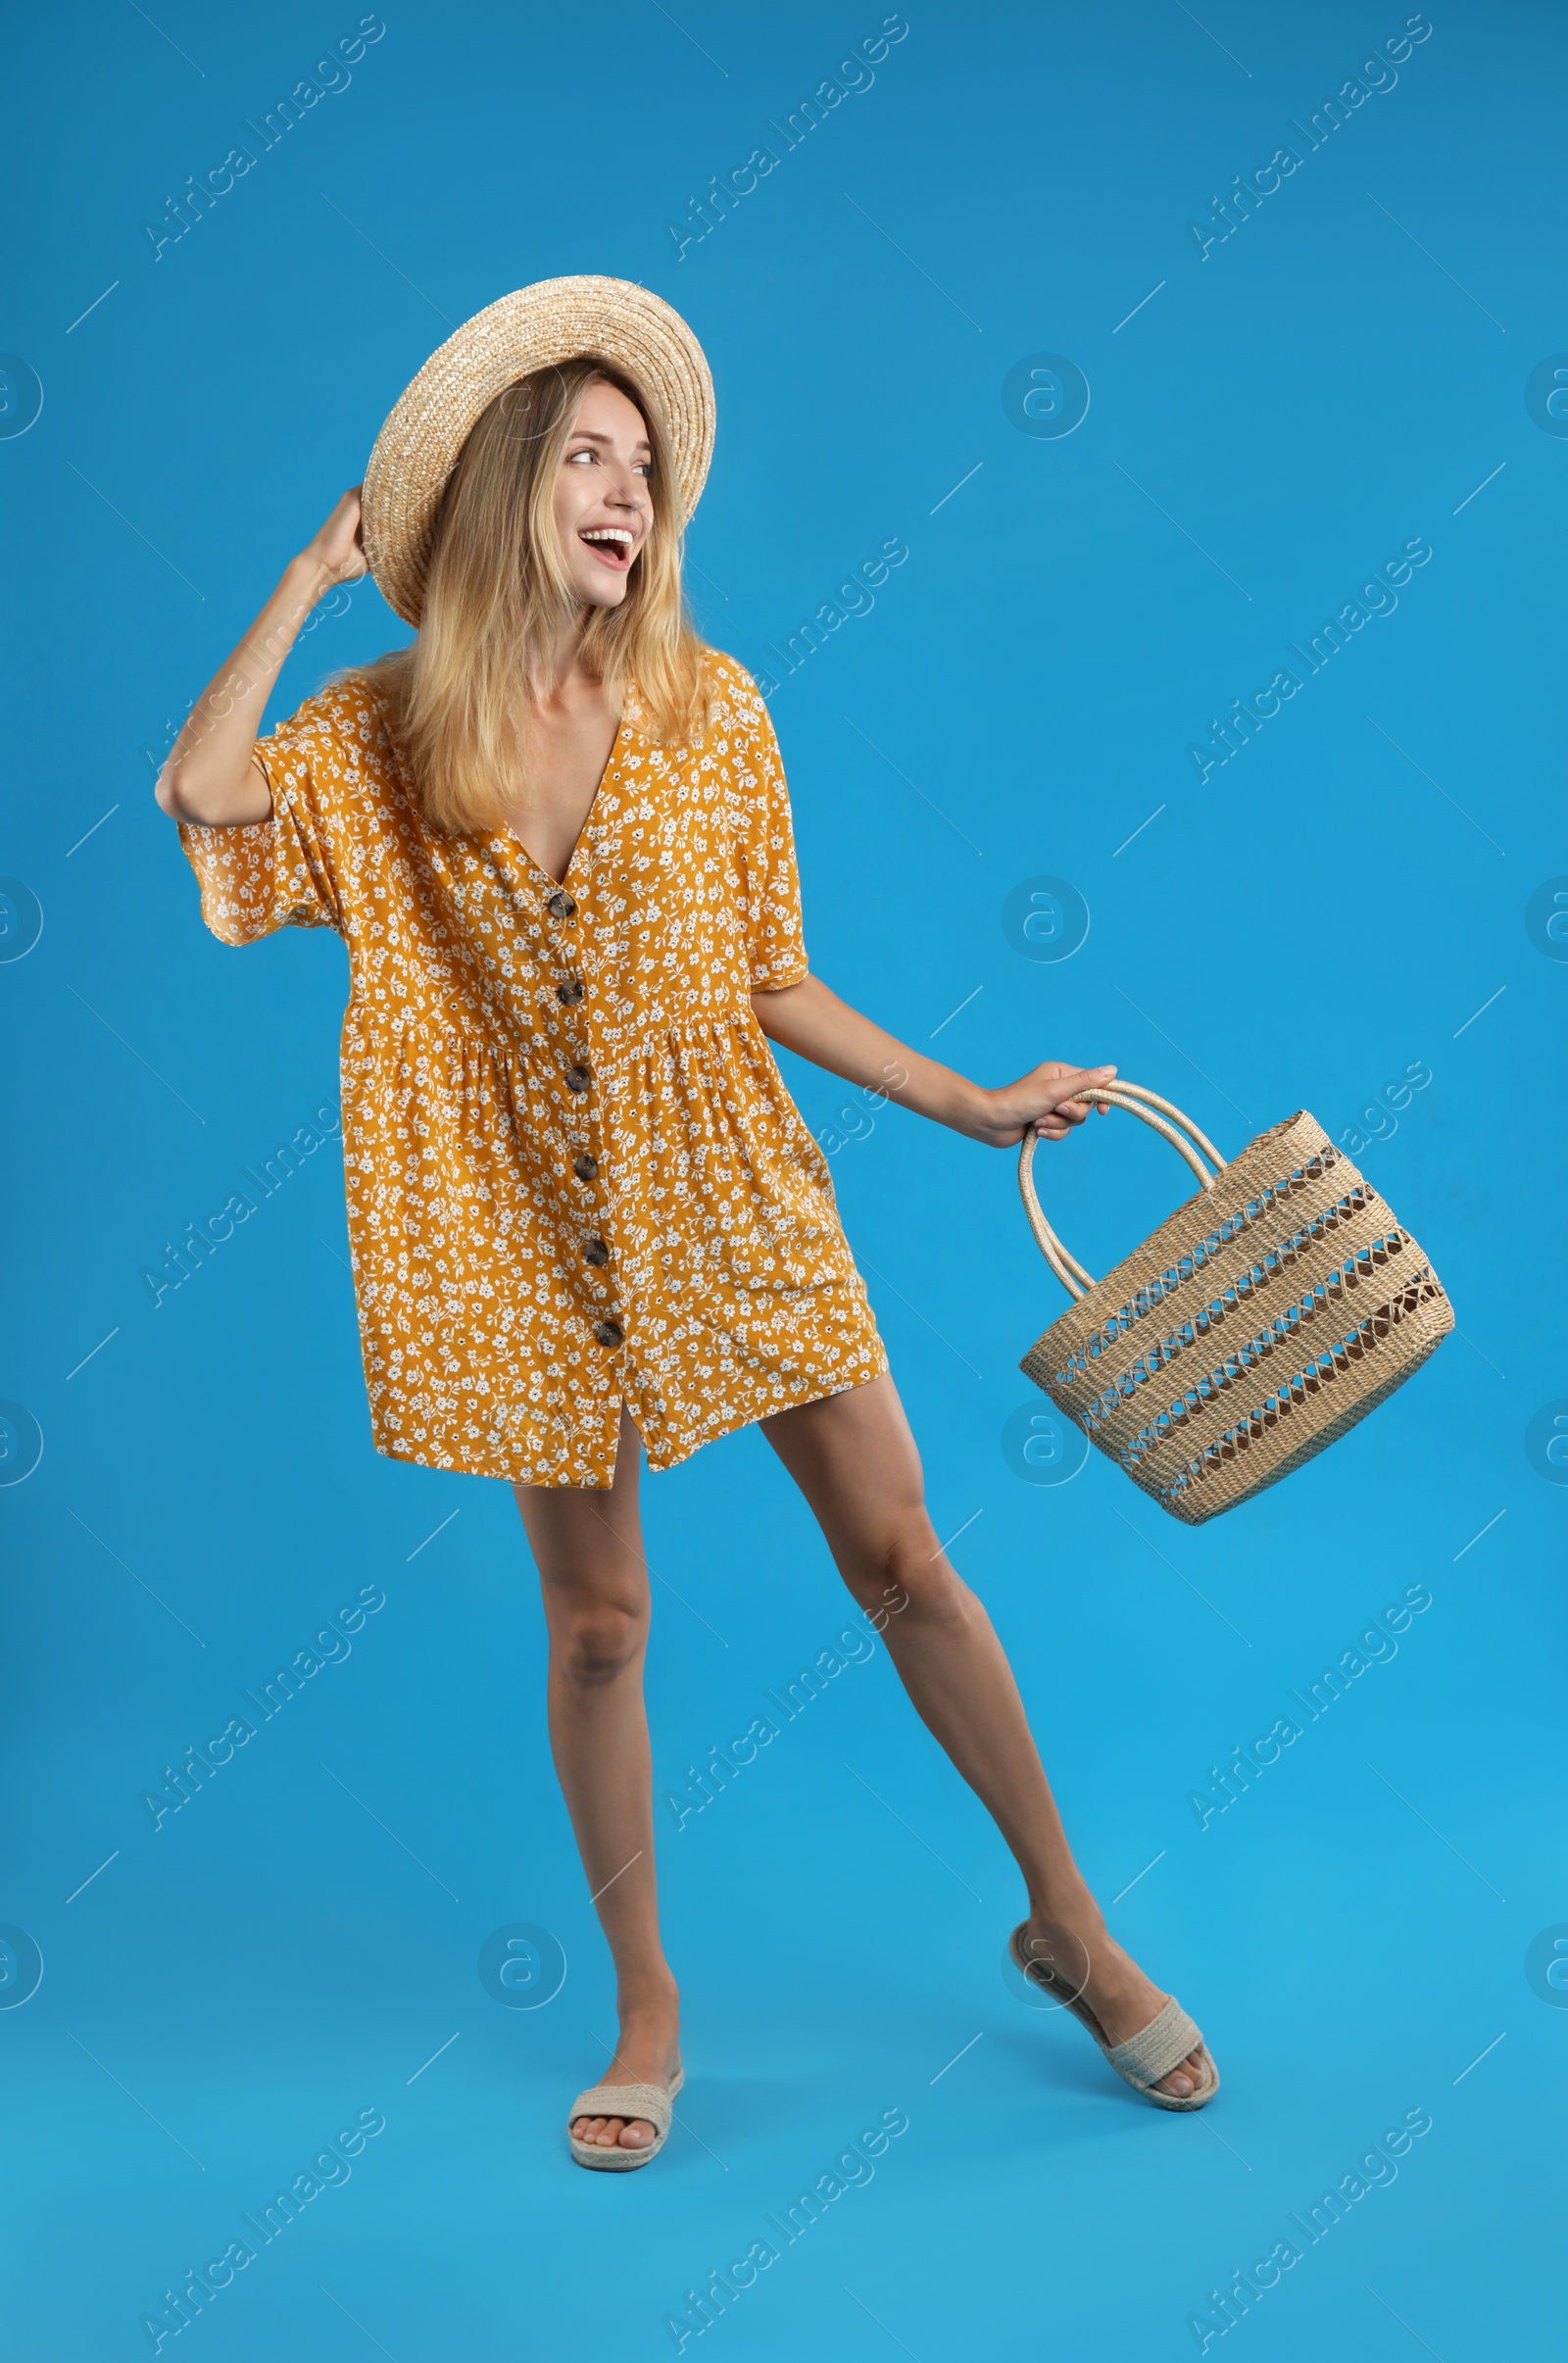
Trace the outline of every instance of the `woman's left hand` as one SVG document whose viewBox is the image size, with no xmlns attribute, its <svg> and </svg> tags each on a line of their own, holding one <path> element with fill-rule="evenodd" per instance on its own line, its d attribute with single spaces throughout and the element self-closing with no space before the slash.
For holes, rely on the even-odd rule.
<svg viewBox="0 0 1568 2363">
<path fill-rule="evenodd" d="M 833 994 L 818 977 L 808 975 L 790 986 L 753 993 L 753 1008 L 767 1038 L 872 1095 L 872 1102 L 889 1099 L 986 1145 L 1002 1148 L 1018 1143 L 1031 1122 L 1045 1139 L 1059 1140 L 1088 1114 L 1090 1105 L 1074 1095 L 1089 1086 L 1109 1083 L 1117 1073 L 1113 1064 L 1088 1068 L 1048 1060 L 1011 1085 L 988 1090 L 896 1039 Z"/>
<path fill-rule="evenodd" d="M 1111 1082 L 1116 1072 L 1114 1065 L 1083 1068 L 1047 1060 L 1014 1084 L 979 1093 L 974 1115 L 961 1127 L 973 1137 L 999 1149 L 1017 1144 L 1031 1122 L 1044 1139 L 1054 1141 L 1064 1138 L 1072 1126 L 1084 1121 L 1093 1104 L 1073 1096 L 1076 1090 Z"/>
</svg>

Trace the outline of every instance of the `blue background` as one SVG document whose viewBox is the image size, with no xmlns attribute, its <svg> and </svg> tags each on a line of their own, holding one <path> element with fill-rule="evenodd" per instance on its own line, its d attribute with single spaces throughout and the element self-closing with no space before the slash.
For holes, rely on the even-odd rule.
<svg viewBox="0 0 1568 2363">
<path fill-rule="evenodd" d="M 669 2354 L 665 2322 L 887 2108 L 909 2130 L 704 2334 L 706 2354 L 1191 2354 L 1190 2316 L 1412 2107 L 1432 2132 L 1230 2332 L 1253 2358 L 1546 2355 L 1565 2015 L 1526 1948 L 1568 1915 L 1560 1838 L 1561 1491 L 1525 1428 L 1562 1396 L 1561 963 L 1524 924 L 1531 893 L 1568 868 L 1556 710 L 1567 447 L 1525 383 L 1568 339 L 1562 307 L 1564 20 L 1551 5 L 1458 4 L 1315 153 L 1290 130 L 1401 27 L 1402 6 L 911 7 L 906 37 L 790 153 L 767 130 L 878 28 L 879 7 L 388 8 L 383 36 L 189 233 L 155 256 L 142 228 L 355 25 L 354 9 L 14 11 L 5 38 L 12 259 L 0 341 L 38 372 L 42 415 L 0 449 L 8 539 L 3 870 L 37 898 L 43 934 L 0 972 L 10 1126 L 2 1394 L 38 1423 L 42 1460 L 0 1498 L 7 1551 L 4 1918 L 42 1948 L 42 1986 L 0 2019 L 6 2087 L 6 2351 L 67 2363 L 149 2352 L 139 2320 L 366 2107 L 386 2130 L 172 2344 L 216 2361 Z M 543 1619 L 509 1488 L 375 1458 L 362 1391 L 336 1145 L 320 1150 L 156 1310 L 141 1274 L 334 1095 L 342 948 L 293 930 L 238 957 L 210 938 L 152 774 L 184 711 L 367 455 L 396 394 L 450 327 L 515 285 L 579 270 L 642 279 L 684 312 L 711 359 L 720 427 L 688 575 L 701 628 L 756 670 L 890 536 L 909 557 L 771 696 L 793 788 L 814 966 L 906 1039 L 994 1082 L 1046 1056 L 1104 1059 L 1182 1102 L 1228 1151 L 1301 1105 L 1339 1134 L 1414 1061 L 1433 1076 L 1360 1161 L 1436 1260 L 1463 1332 L 1377 1417 L 1290 1483 L 1200 1532 L 1175 1526 L 1097 1456 L 1064 1486 L 1022 1481 L 1003 1433 L 1033 1395 L 1016 1362 L 1060 1305 L 1000 1157 L 897 1110 L 862 1111 L 832 1168 L 927 1465 L 934 1517 L 1003 1632 L 1087 1875 L 1121 1938 L 1202 2020 L 1226 2079 L 1213 2108 L 1184 2119 L 1139 2105 L 1073 2024 L 1024 2008 L 998 1967 L 1022 1891 L 995 1831 L 906 1704 L 884 1650 L 850 1668 L 699 1816 L 661 1808 L 662 1891 L 688 2021 L 682 2124 L 654 2171 L 611 2180 L 569 2164 L 561 2120 L 612 2035 L 612 1983 L 546 1750 Z M 742 1433 L 645 1488 L 658 1606 L 649 1684 L 662 1797 L 852 1620 L 822 1544 L 759 1435 Z M 1092 1269 L 1121 1255 L 1182 1194 L 1167 1150 L 1119 1117 L 1041 1159 L 1059 1227 Z M 139 1796 L 367 1583 L 386 1594 L 353 1648 L 155 1833 Z M 1187 1798 L 1410 1583 L 1433 1604 L 1251 1790 L 1201 1829 Z M 1201 784 L 1187 750 L 1417 535 L 1434 556 L 1236 758 Z M 298 644 L 270 713 L 406 634 L 367 584 Z M 477 1976 L 484 1939 L 515 1921 L 550 1930 L 568 1970 L 548 2007 L 503 2009 Z M 1071 960 L 1022 959 L 1000 921 L 1009 891 L 1039 873 L 1069 880 L 1092 916 Z M 1090 411 L 1065 438 L 1022 432 L 1003 381 L 1040 351 L 1083 371 Z M 1301 167 L 1203 260 L 1187 226 L 1288 141 Z M 779 167 L 680 255 L 666 225 L 765 140 Z M 814 1127 L 857 1097 L 790 1063 Z"/>
</svg>

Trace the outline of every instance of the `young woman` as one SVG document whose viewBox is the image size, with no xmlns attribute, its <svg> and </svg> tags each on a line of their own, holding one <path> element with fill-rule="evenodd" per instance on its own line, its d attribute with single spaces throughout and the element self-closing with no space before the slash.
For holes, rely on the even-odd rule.
<svg viewBox="0 0 1568 2363">
<path fill-rule="evenodd" d="M 612 2070 L 569 2112 L 570 2151 L 587 2166 L 641 2166 L 662 2145 L 680 2081 L 676 1985 L 660 1941 L 643 1665 L 651 1603 L 638 1516 L 639 1456 L 668 1468 L 705 1441 L 757 1420 L 812 1509 L 850 1592 L 878 1628 L 916 1709 L 995 1818 L 1026 1883 L 1030 1912 L 1010 1941 L 1017 1965 L 1074 2009 L 1125 2079 L 1162 2107 L 1202 2106 L 1219 2082 L 1197 2028 L 1113 1941 L 1069 1849 L 1008 1665 L 983 1607 L 946 1559 L 924 1506 L 919 1459 L 836 1213 L 826 1164 L 784 1089 L 769 1041 L 994 1148 L 1063 1135 L 1088 1112 L 1075 1093 L 1114 1072 L 1047 1061 L 1004 1088 L 982 1088 L 898 1042 L 808 971 L 785 782 L 766 707 L 742 666 L 697 641 L 682 608 L 679 544 L 712 448 L 711 380 L 686 323 L 641 287 L 600 278 L 547 281 L 490 307 L 431 357 L 381 431 L 362 494 L 346 492 L 191 714 L 157 786 L 200 880 L 205 920 L 225 943 L 249 942 L 283 923 L 333 926 L 348 944 L 352 983 L 342 1041 L 343 1133 L 355 1277 L 375 1445 L 395 1457 L 512 1479 L 544 1592 L 552 1750 L 618 1981 L 619 2043 Z M 416 639 L 319 693 L 264 740 L 255 735 L 275 673 L 316 600 L 368 566 Z"/>
</svg>

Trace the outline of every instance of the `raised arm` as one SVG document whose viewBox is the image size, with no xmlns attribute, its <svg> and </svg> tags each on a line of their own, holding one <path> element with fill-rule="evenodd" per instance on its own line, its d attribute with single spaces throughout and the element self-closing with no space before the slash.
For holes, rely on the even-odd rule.
<svg viewBox="0 0 1568 2363">
<path fill-rule="evenodd" d="M 345 493 L 313 540 L 291 563 L 255 623 L 196 703 L 158 777 L 155 792 L 160 809 L 177 819 L 212 826 L 237 826 L 267 820 L 272 808 L 267 774 L 252 758 L 260 720 L 274 680 L 308 615 L 328 589 L 365 574 L 366 562 L 360 530 L 359 487 Z"/>
<path fill-rule="evenodd" d="M 1060 1139 L 1089 1113 L 1089 1105 L 1073 1098 L 1074 1090 L 1112 1079 L 1115 1066 L 1081 1068 L 1048 1060 L 1011 1085 L 988 1090 L 910 1049 L 833 994 L 819 979 L 809 976 L 779 990 L 753 993 L 753 1007 L 767 1037 L 830 1072 L 880 1093 L 969 1137 L 1000 1148 L 1017 1143 L 1031 1121 L 1046 1139 Z"/>
</svg>

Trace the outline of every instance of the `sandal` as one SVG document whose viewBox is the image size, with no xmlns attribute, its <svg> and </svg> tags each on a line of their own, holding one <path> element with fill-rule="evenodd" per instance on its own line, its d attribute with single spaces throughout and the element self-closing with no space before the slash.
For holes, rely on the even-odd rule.
<svg viewBox="0 0 1568 2363">
<path fill-rule="evenodd" d="M 1184 2063 L 1190 2053 L 1203 2044 L 1200 2031 L 1175 1998 L 1169 1996 L 1149 2024 L 1118 2045 L 1108 2044 L 1093 2012 L 1081 1997 L 1064 1998 L 1065 2004 L 1088 2030 L 1114 2070 L 1129 2086 L 1159 2108 L 1186 2112 L 1204 2106 L 1220 2087 L 1219 2072 L 1211 2057 L 1207 2058 L 1207 2076 L 1188 2097 L 1156 2090 L 1159 2080 Z M 1027 1921 L 1014 1930 L 1007 1945 L 1012 1960 L 1027 1981 L 1037 1965 L 1025 1957 L 1019 1944 L 1027 1929 Z"/>
<path fill-rule="evenodd" d="M 684 2067 L 678 2068 L 668 2089 L 643 2083 L 601 2085 L 580 2093 L 568 2112 L 567 2127 L 570 2151 L 577 2163 L 590 2168 L 613 2171 L 642 2167 L 660 2152 L 666 2140 L 673 2114 L 672 2103 L 684 2084 Z M 654 2125 L 656 2139 L 643 2148 L 628 2148 L 619 2144 L 585 2143 L 569 2130 L 579 2118 L 598 2116 L 641 2119 Z"/>
</svg>

